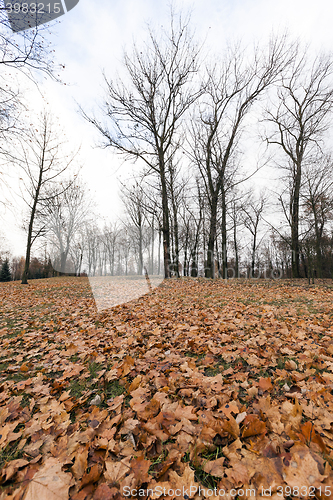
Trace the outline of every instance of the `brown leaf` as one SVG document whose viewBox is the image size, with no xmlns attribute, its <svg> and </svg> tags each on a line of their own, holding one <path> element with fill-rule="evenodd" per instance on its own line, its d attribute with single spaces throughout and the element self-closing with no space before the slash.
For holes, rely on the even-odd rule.
<svg viewBox="0 0 333 500">
<path fill-rule="evenodd" d="M 93 500 L 111 500 L 114 496 L 114 491 L 112 491 L 106 483 L 101 483 L 97 488 L 94 493 Z"/>
<path fill-rule="evenodd" d="M 206 462 L 203 466 L 203 469 L 206 473 L 216 477 L 220 477 L 220 478 L 224 477 L 225 468 L 223 466 L 225 459 L 226 458 L 222 457 L 215 460 Z"/>
<path fill-rule="evenodd" d="M 257 435 L 260 434 L 265 434 L 266 432 L 266 426 L 265 422 L 261 421 L 258 417 L 252 418 L 248 421 L 247 419 L 250 417 L 253 417 L 253 415 L 248 415 L 244 421 L 245 426 L 244 427 L 242 433 L 242 437 L 244 438 Z"/>
<path fill-rule="evenodd" d="M 273 388 L 273 386 L 271 382 L 271 378 L 265 378 L 261 377 L 259 380 L 259 387 L 264 391 L 271 391 Z"/>
<path fill-rule="evenodd" d="M 42 467 L 34 476 L 27 486 L 24 500 L 35 500 L 39 499 L 52 500 L 68 500 L 69 496 L 68 493 L 72 475 L 69 473 L 62 472 L 62 464 L 55 458 L 51 457 L 46 460 Z"/>
<path fill-rule="evenodd" d="M 1 482 L 5 482 L 7 481 L 15 475 L 18 470 L 24 467 L 30 463 L 27 460 L 23 459 L 18 459 L 10 461 L 4 468 L 3 468 L 1 472 L 3 480 L 1 480 Z"/>
<path fill-rule="evenodd" d="M 236 421 L 232 415 L 230 415 L 228 420 L 223 421 L 222 426 L 223 430 L 228 433 L 235 438 L 237 438 L 240 434 L 239 426 Z"/>
<path fill-rule="evenodd" d="M 121 481 L 125 476 L 125 475 L 129 473 L 130 467 L 131 457 L 127 457 L 117 462 L 109 461 L 105 462 L 106 471 L 104 472 L 104 476 L 106 480 L 113 483 L 117 483 Z"/>
<path fill-rule="evenodd" d="M 190 468 L 189 464 L 185 464 L 185 467 L 181 476 L 178 475 L 176 471 L 172 470 L 169 473 L 169 481 L 172 489 L 180 489 L 180 491 L 186 490 L 188 498 L 193 498 L 195 495 L 199 485 L 195 482 L 194 475 L 194 471 Z"/>
<path fill-rule="evenodd" d="M 150 477 L 148 474 L 149 467 L 150 469 L 151 462 L 150 460 L 146 460 L 142 457 L 140 457 L 136 459 L 131 460 L 130 467 L 132 473 L 134 473 L 135 478 L 138 484 L 141 484 L 146 482 L 149 481 Z"/>
<path fill-rule="evenodd" d="M 249 478 L 248 471 L 247 467 L 240 462 L 234 462 L 233 465 L 231 469 L 226 469 L 225 471 L 227 476 L 233 484 L 234 486 L 239 487 L 245 484 L 249 484 Z"/>
<path fill-rule="evenodd" d="M 146 404 L 144 408 L 137 411 L 139 418 L 146 421 L 149 420 L 154 417 L 158 414 L 160 407 L 160 402 L 153 398 L 150 402 Z"/>
<path fill-rule="evenodd" d="M 308 450 L 305 449 L 304 452 L 293 453 L 288 467 L 285 466 L 283 470 L 284 474 L 284 478 L 287 484 L 292 487 L 297 487 L 301 488 L 303 486 L 308 488 L 311 486 L 319 487 L 320 484 L 327 476 L 320 474 L 317 462 L 313 458 Z"/>
<path fill-rule="evenodd" d="M 87 448 L 83 450 L 81 448 L 75 455 L 75 460 L 74 464 L 71 469 L 76 479 L 81 479 L 87 468 L 88 450 Z"/>
<path fill-rule="evenodd" d="M 88 484 L 97 482 L 100 477 L 102 473 L 102 468 L 101 464 L 97 463 L 91 467 L 91 469 L 89 473 L 84 473 L 84 474 L 82 478 L 81 485 L 82 486 L 88 485 Z"/>
</svg>

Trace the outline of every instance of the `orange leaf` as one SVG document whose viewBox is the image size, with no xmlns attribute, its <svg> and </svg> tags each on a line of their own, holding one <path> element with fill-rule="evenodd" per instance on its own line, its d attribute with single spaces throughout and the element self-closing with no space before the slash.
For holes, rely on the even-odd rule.
<svg viewBox="0 0 333 500">
<path fill-rule="evenodd" d="M 256 418 L 250 420 L 246 425 L 243 430 L 242 435 L 243 438 L 253 436 L 260 434 L 265 434 L 266 432 L 266 426 L 265 422 L 261 421 L 256 417 Z M 249 415 L 245 419 L 244 423 L 248 419 Z"/>
<path fill-rule="evenodd" d="M 273 386 L 271 382 L 271 378 L 265 378 L 261 377 L 259 380 L 259 387 L 264 391 L 271 391 L 273 388 Z"/>
</svg>

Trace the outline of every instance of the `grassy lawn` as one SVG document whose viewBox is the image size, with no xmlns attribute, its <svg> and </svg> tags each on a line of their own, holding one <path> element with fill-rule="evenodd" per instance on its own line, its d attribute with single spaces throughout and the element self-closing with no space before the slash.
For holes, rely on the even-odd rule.
<svg viewBox="0 0 333 500">
<path fill-rule="evenodd" d="M 246 488 L 254 489 L 258 498 L 262 489 L 270 488 L 274 498 L 315 497 L 321 500 L 333 497 L 333 288 L 330 280 L 309 286 L 306 281 L 208 280 L 187 278 L 165 282 L 151 293 L 130 302 L 98 313 L 87 278 L 62 278 L 32 281 L 27 287 L 15 282 L 0 283 L 0 499 L 117 499 L 134 496 L 133 489 L 142 498 L 147 498 L 147 489 L 153 490 L 152 498 L 177 498 L 170 490 L 181 489 L 181 498 L 211 498 L 208 488 L 225 491 L 224 498 L 244 498 Z"/>
</svg>

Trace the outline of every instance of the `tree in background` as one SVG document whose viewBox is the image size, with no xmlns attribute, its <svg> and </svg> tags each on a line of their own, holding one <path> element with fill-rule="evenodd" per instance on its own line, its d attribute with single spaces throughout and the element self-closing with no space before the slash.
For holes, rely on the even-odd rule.
<svg viewBox="0 0 333 500">
<path fill-rule="evenodd" d="M 46 235 L 53 248 L 53 258 L 54 266 L 59 272 L 63 273 L 67 272 L 66 265 L 69 254 L 74 252 L 73 251 L 76 244 L 78 251 L 80 243 L 77 239 L 79 232 L 82 232 L 84 226 L 88 219 L 91 208 L 91 203 L 87 196 L 88 188 L 75 176 L 63 181 L 60 185 L 55 184 L 45 189 L 45 194 L 41 202 L 38 217 L 40 221 L 45 227 Z M 80 255 L 76 255 L 75 273 L 79 268 Z"/>
<path fill-rule="evenodd" d="M 11 281 L 12 278 L 10 269 L 9 265 L 9 261 L 7 257 L 4 262 L 2 264 L 0 274 L 0 281 L 3 282 Z"/>
<path fill-rule="evenodd" d="M 283 204 L 283 210 L 290 226 L 291 236 L 292 275 L 295 279 L 301 277 L 300 270 L 300 237 L 299 233 L 300 217 L 300 204 L 303 172 L 306 167 L 315 170 L 315 163 L 322 146 L 325 135 L 330 125 L 330 119 L 333 108 L 333 56 L 325 54 L 319 54 L 312 62 L 306 52 L 299 49 L 289 70 L 282 75 L 282 81 L 277 88 L 277 101 L 267 112 L 267 119 L 274 129 L 267 134 L 267 143 L 279 146 L 282 153 L 282 162 L 276 162 L 279 167 L 287 171 L 285 178 L 289 191 L 289 198 L 286 205 Z"/>
</svg>

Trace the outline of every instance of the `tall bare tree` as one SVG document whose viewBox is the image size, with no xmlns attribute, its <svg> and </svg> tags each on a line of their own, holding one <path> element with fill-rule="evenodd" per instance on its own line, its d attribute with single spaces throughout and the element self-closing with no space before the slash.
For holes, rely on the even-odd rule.
<svg viewBox="0 0 333 500">
<path fill-rule="evenodd" d="M 267 203 L 267 199 L 262 191 L 257 199 L 256 198 L 252 191 L 250 192 L 241 207 L 243 224 L 247 228 L 251 235 L 251 263 L 249 275 L 250 278 L 254 278 L 255 267 L 256 261 L 256 256 L 258 248 L 258 239 L 260 222 L 262 221 L 264 210 Z"/>
<path fill-rule="evenodd" d="M 321 54 L 311 61 L 306 52 L 299 48 L 289 71 L 283 75 L 282 82 L 277 89 L 277 104 L 267 111 L 267 119 L 273 126 L 272 132 L 267 135 L 267 143 L 279 146 L 286 161 L 277 164 L 288 172 L 287 179 L 290 185 L 289 207 L 285 213 L 290 224 L 291 234 L 292 274 L 294 278 L 300 278 L 300 244 L 299 237 L 300 203 L 302 180 L 302 174 L 305 167 L 316 169 L 314 161 L 321 147 L 326 132 L 330 125 L 330 119 L 333 106 L 333 57 L 328 54 Z"/>
<path fill-rule="evenodd" d="M 323 238 L 327 229 L 328 222 L 333 219 L 333 159 L 331 155 L 323 155 L 316 163 L 315 170 L 312 164 L 304 169 L 303 178 L 304 184 L 302 196 L 303 207 L 305 212 L 304 215 L 308 221 L 310 226 L 310 231 L 314 234 L 316 261 L 316 274 L 318 278 L 322 278 L 324 274 L 328 274 L 323 265 Z"/>
<path fill-rule="evenodd" d="M 29 214 L 28 218 L 27 239 L 25 265 L 22 278 L 22 284 L 27 284 L 32 246 L 34 242 L 40 235 L 44 235 L 46 230 L 45 220 L 35 227 L 36 216 L 41 206 L 50 196 L 48 189 L 58 181 L 59 177 L 63 174 L 73 161 L 73 156 L 69 157 L 61 153 L 61 143 L 55 131 L 55 126 L 52 117 L 47 111 L 40 115 L 37 128 L 32 128 L 22 139 L 18 148 L 15 163 L 22 168 L 23 172 L 24 194 L 24 199 L 28 206 Z"/>
<path fill-rule="evenodd" d="M 142 187 L 138 182 L 130 188 L 123 185 L 121 191 L 125 209 L 133 226 L 134 226 L 138 252 L 138 275 L 142 275 L 144 263 L 143 260 L 143 237 L 145 217 L 145 204 L 144 193 Z"/>
<path fill-rule="evenodd" d="M 133 160 L 141 160 L 147 167 L 158 176 L 161 188 L 163 219 L 162 230 L 163 234 L 164 272 L 166 278 L 170 276 L 170 219 L 167 188 L 167 164 L 175 153 L 179 140 L 179 129 L 186 112 L 196 99 L 199 92 L 195 89 L 193 81 L 198 69 L 198 58 L 199 48 L 195 43 L 189 28 L 189 19 L 172 13 L 169 30 L 162 29 L 158 34 L 149 28 L 149 39 L 146 45 L 140 48 L 135 45 L 131 54 L 124 53 L 124 66 L 125 74 L 123 79 L 113 80 L 105 76 L 107 92 L 104 110 L 108 124 L 84 114 L 87 120 L 95 126 L 105 139 L 105 146 L 111 147 L 126 158 Z"/>
<path fill-rule="evenodd" d="M 265 90 L 279 78 L 292 56 L 292 47 L 286 43 L 286 37 L 271 39 L 268 47 L 263 50 L 256 49 L 251 57 L 237 46 L 233 50 L 229 49 L 224 55 L 221 63 L 207 69 L 207 79 L 205 87 L 205 92 L 198 110 L 198 117 L 193 127 L 191 159 L 198 167 L 203 180 L 209 205 L 209 232 L 207 250 L 206 277 L 213 278 L 215 265 L 214 251 L 217 229 L 217 218 L 220 195 L 222 199 L 222 233 L 223 275 L 225 275 L 227 264 L 226 253 L 227 249 L 226 234 L 226 193 L 230 179 L 237 166 L 235 162 L 235 157 L 243 129 L 244 120 L 254 104 L 262 95 Z"/>
</svg>

